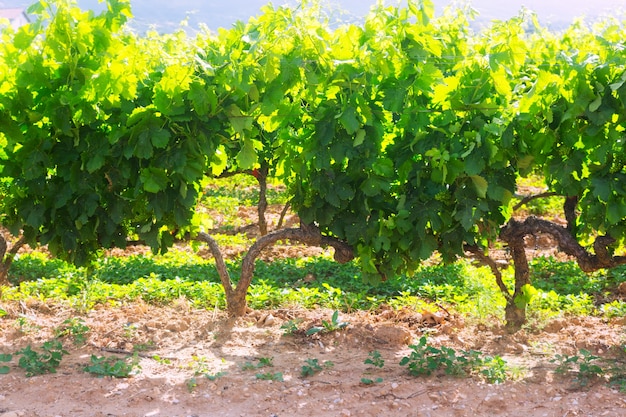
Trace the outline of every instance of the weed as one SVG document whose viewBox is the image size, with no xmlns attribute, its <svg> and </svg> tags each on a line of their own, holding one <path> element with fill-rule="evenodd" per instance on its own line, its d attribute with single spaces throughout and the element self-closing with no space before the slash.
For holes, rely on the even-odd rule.
<svg viewBox="0 0 626 417">
<path fill-rule="evenodd" d="M 211 381 L 215 381 L 220 378 L 226 375 L 226 372 L 223 372 L 221 371 L 214 374 L 205 373 L 205 375 L 204 376 Z"/>
<path fill-rule="evenodd" d="M 13 355 L 9 354 L 0 354 L 0 363 L 4 363 L 9 362 L 12 360 Z M 9 366 L 3 365 L 1 366 L 0 367 L 0 375 L 3 374 L 8 374 L 10 370 Z"/>
<path fill-rule="evenodd" d="M 192 355 L 192 362 L 187 366 L 193 370 L 195 376 L 209 373 L 210 368 L 209 364 L 206 358 L 202 356 L 198 356 Z"/>
<path fill-rule="evenodd" d="M 301 376 L 303 377 L 312 376 L 321 371 L 325 368 L 332 368 L 334 365 L 334 363 L 330 361 L 326 361 L 322 364 L 319 363 L 318 359 L 308 359 L 304 362 L 307 363 L 301 367 Z"/>
<path fill-rule="evenodd" d="M 273 373 L 270 372 L 266 373 L 260 373 L 256 374 L 256 379 L 261 380 L 267 380 L 283 382 L 284 381 L 283 376 L 281 372 L 279 372 Z"/>
<path fill-rule="evenodd" d="M 600 307 L 600 310 L 607 318 L 622 317 L 626 316 L 626 302 L 619 300 L 615 300 Z"/>
<path fill-rule="evenodd" d="M 133 323 L 126 323 L 125 325 L 124 323 L 124 328 L 123 337 L 126 339 L 133 339 L 136 334 L 137 330 L 137 325 Z"/>
<path fill-rule="evenodd" d="M 121 359 L 113 357 L 99 357 L 95 355 L 91 355 L 90 364 L 83 369 L 87 372 L 101 377 L 108 376 L 118 378 L 128 378 L 135 370 L 140 369 L 138 362 L 138 357 L 136 354 L 131 358 Z"/>
<path fill-rule="evenodd" d="M 299 325 L 302 320 L 300 319 L 296 319 L 294 320 L 290 320 L 285 322 L 281 325 L 280 329 L 284 331 L 282 332 L 287 335 L 291 335 L 297 333 L 299 329 Z"/>
<path fill-rule="evenodd" d="M 506 379 L 508 368 L 505 361 L 500 357 L 483 357 L 481 352 L 475 351 L 466 351 L 462 350 L 458 352 L 451 348 L 444 347 L 437 348 L 428 344 L 426 336 L 422 336 L 418 344 L 409 346 L 412 350 L 409 356 L 403 357 L 400 362 L 400 366 L 408 366 L 409 373 L 414 376 L 428 376 L 437 371 L 443 370 L 446 375 L 459 376 L 463 376 L 474 372 L 479 374 L 492 383 L 502 382 Z"/>
<path fill-rule="evenodd" d="M 40 353 L 33 350 L 30 345 L 29 345 L 15 353 L 21 356 L 18 362 L 18 366 L 25 370 L 27 377 L 49 373 L 55 373 L 64 355 L 68 354 L 68 352 L 64 350 L 61 342 L 57 340 L 52 340 L 44 343 L 42 347 L 42 352 Z"/>
<path fill-rule="evenodd" d="M 195 377 L 193 377 L 186 381 L 186 386 L 188 391 L 191 393 L 194 391 L 197 386 L 197 381 Z"/>
<path fill-rule="evenodd" d="M 35 332 L 39 330 L 39 326 L 38 326 L 34 324 L 26 317 L 18 317 L 15 321 L 15 326 L 17 330 L 24 334 L 27 334 Z"/>
<path fill-rule="evenodd" d="M 155 348 L 155 342 L 151 340 L 145 343 L 135 344 L 133 346 L 133 351 L 136 352 L 144 352 L 152 350 L 156 349 Z"/>
<path fill-rule="evenodd" d="M 257 369 L 257 366 L 254 364 L 250 362 L 245 362 L 241 367 L 242 370 L 245 371 Z"/>
<path fill-rule="evenodd" d="M 345 322 L 339 321 L 339 311 L 335 310 L 333 314 L 330 322 L 326 321 L 327 320 L 322 320 L 322 326 L 317 326 L 313 327 L 306 332 L 306 335 L 311 335 L 322 332 L 331 332 L 339 330 L 346 328 L 349 324 L 349 322 Z"/>
<path fill-rule="evenodd" d="M 509 370 L 505 360 L 498 356 L 492 357 L 488 356 L 482 359 L 482 364 L 480 368 L 479 373 L 490 383 L 500 383 L 504 382 L 507 378 Z"/>
<path fill-rule="evenodd" d="M 171 360 L 167 358 L 163 358 L 158 355 L 156 355 L 152 356 L 153 361 L 154 360 L 158 363 L 163 365 L 167 365 L 171 364 Z"/>
<path fill-rule="evenodd" d="M 552 363 L 558 363 L 554 371 L 558 374 L 564 375 L 574 371 L 576 375 L 573 381 L 581 387 L 585 387 L 589 385 L 589 383 L 607 375 L 607 370 L 603 369 L 598 363 L 602 358 L 594 355 L 589 351 L 585 349 L 581 349 L 578 355 L 571 356 L 555 354 L 555 359 L 551 360 Z"/>
<path fill-rule="evenodd" d="M 363 383 L 365 385 L 371 385 L 381 383 L 383 382 L 383 378 L 379 377 L 374 379 L 366 378 L 361 378 L 361 383 Z"/>
<path fill-rule="evenodd" d="M 78 346 L 83 345 L 86 341 L 86 334 L 91 330 L 88 326 L 84 324 L 84 321 L 80 318 L 70 318 L 65 320 L 59 328 L 55 329 L 55 337 L 72 336 L 74 344 Z"/>
<path fill-rule="evenodd" d="M 364 360 L 364 364 L 369 364 L 374 366 L 378 368 L 383 368 L 385 362 L 380 353 L 381 352 L 374 350 L 376 351 L 369 352 L 368 358 Z"/>
<path fill-rule="evenodd" d="M 259 368 L 264 367 L 273 367 L 273 357 L 262 357 L 257 360 L 259 360 L 259 364 L 258 366 Z"/>
<path fill-rule="evenodd" d="M 273 367 L 273 358 L 271 357 L 263 357 L 258 359 L 259 363 L 258 364 L 254 364 L 250 362 L 246 362 L 241 366 L 242 370 L 250 370 L 259 369 L 265 367 Z"/>
</svg>

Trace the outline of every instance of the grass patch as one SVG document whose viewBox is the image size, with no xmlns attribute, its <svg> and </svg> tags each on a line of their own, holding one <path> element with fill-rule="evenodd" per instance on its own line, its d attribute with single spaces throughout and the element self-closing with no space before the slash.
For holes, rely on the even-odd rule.
<svg viewBox="0 0 626 417">
<path fill-rule="evenodd" d="M 448 265 L 423 266 L 412 275 L 392 278 L 381 284 L 364 283 L 356 263 L 338 264 L 326 256 L 312 258 L 282 259 L 269 263 L 257 260 L 254 281 L 249 290 L 248 301 L 251 308 L 262 309 L 291 307 L 324 308 L 346 312 L 358 310 L 374 310 L 383 304 L 396 308 L 408 307 L 418 310 L 437 310 L 441 305 L 475 319 L 482 320 L 503 315 L 504 301 L 488 268 L 476 266 L 464 260 Z M 10 300 L 33 298 L 63 300 L 79 310 L 87 310 L 99 304 L 111 305 L 138 300 L 162 306 L 180 298 L 186 298 L 196 308 L 225 308 L 225 297 L 213 262 L 190 252 L 173 250 L 164 255 L 139 255 L 101 258 L 87 269 L 75 267 L 37 252 L 23 255 L 16 259 L 10 273 L 10 281 L 16 285 L 3 291 L 3 299 Z M 626 308 L 623 303 L 607 297 L 607 293 L 626 279 L 625 268 L 617 268 L 609 272 L 586 275 L 573 263 L 562 263 L 550 258 L 537 258 L 531 262 L 532 283 L 539 291 L 530 304 L 530 313 L 538 317 L 548 317 L 565 313 L 581 315 L 600 314 L 610 317 L 622 315 Z M 240 263 L 230 260 L 227 264 L 232 278 L 239 275 Z M 505 281 L 511 285 L 513 272 L 510 267 L 504 274 Z"/>
</svg>

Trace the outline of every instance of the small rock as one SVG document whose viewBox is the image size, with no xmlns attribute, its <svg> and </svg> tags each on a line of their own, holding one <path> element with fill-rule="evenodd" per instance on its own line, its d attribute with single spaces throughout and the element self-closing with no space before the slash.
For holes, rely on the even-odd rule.
<svg viewBox="0 0 626 417">
<path fill-rule="evenodd" d="M 351 412 L 349 410 L 345 409 L 343 409 L 340 414 L 343 417 L 349 417 L 351 416 Z"/>
<path fill-rule="evenodd" d="M 168 323 L 165 328 L 170 331 L 173 332 L 179 332 L 187 330 L 189 328 L 189 324 L 182 320 L 175 320 L 173 321 Z"/>
<path fill-rule="evenodd" d="M 275 323 L 275 318 L 272 314 L 268 314 L 264 321 L 263 325 L 268 327 L 271 326 Z"/>
<path fill-rule="evenodd" d="M 411 333 L 406 329 L 401 327 L 397 327 L 392 325 L 382 325 L 375 330 L 375 338 L 379 340 L 387 343 L 391 345 L 405 345 L 411 342 Z"/>
</svg>

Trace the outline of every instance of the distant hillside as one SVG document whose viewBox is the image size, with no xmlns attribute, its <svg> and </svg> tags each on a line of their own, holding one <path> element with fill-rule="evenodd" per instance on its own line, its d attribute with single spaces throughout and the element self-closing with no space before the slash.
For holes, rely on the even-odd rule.
<svg viewBox="0 0 626 417">
<path fill-rule="evenodd" d="M 180 22 L 188 17 L 188 30 L 192 32 L 198 29 L 202 22 L 214 31 L 219 27 L 229 27 L 238 20 L 247 21 L 250 16 L 259 14 L 262 6 L 270 2 L 270 0 L 215 0 L 211 1 L 197 0 L 131 0 L 134 17 L 131 26 L 140 33 L 152 27 L 161 32 L 171 32 L 180 27 Z M 626 5 L 625 0 L 567 0 L 475 0 L 470 2 L 480 13 L 477 24 L 485 24 L 494 19 L 505 20 L 517 14 L 523 5 L 537 12 L 542 23 L 554 29 L 560 29 L 569 25 L 575 17 L 585 15 L 592 20 L 605 15 L 618 16 L 619 9 L 623 12 Z M 365 15 L 376 0 L 322 0 L 332 12 L 334 19 L 339 21 L 354 22 Z M 29 0 L 1 0 L 0 7 L 27 7 L 33 2 Z M 102 10 L 103 6 L 96 0 L 78 0 L 80 7 Z M 452 0 L 434 0 L 439 13 Z M 286 4 L 298 4 L 297 0 L 271 0 L 275 6 Z M 390 4 L 397 4 L 399 0 L 386 0 Z"/>
</svg>

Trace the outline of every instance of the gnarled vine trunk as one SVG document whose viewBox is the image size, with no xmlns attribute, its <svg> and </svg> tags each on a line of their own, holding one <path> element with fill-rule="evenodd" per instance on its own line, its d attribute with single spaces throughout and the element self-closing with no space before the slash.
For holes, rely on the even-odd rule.
<svg viewBox="0 0 626 417">
<path fill-rule="evenodd" d="M 25 243 L 25 239 L 22 235 L 12 246 L 9 250 L 6 239 L 0 233 L 0 285 L 9 285 L 8 278 L 8 273 L 15 256 L 19 250 Z"/>
<path fill-rule="evenodd" d="M 527 217 L 523 222 L 511 219 L 501 231 L 500 238 L 507 243 L 510 248 L 515 270 L 515 293 L 507 298 L 506 314 L 507 326 L 512 330 L 517 330 L 526 322 L 525 304 L 519 302 L 523 286 L 531 283 L 528 260 L 525 253 L 524 237 L 528 235 L 547 234 L 556 239 L 559 250 L 570 256 L 574 257 L 583 272 L 592 272 L 600 269 L 611 268 L 621 265 L 626 264 L 626 256 L 612 256 L 607 248 L 616 241 L 610 236 L 598 236 L 593 243 L 594 253 L 588 252 L 576 239 L 571 225 L 575 220 L 573 198 L 566 198 L 564 207 L 568 225 L 564 227 L 556 223 L 532 216 Z"/>
<path fill-rule="evenodd" d="M 223 257 L 219 247 L 213 237 L 206 233 L 200 232 L 197 239 L 206 243 L 215 259 L 216 265 L 226 296 L 228 315 L 238 317 L 245 315 L 247 307 L 246 296 L 252 282 L 256 260 L 263 250 L 273 245 L 278 241 L 285 240 L 297 241 L 306 245 L 323 247 L 331 246 L 335 249 L 334 260 L 340 263 L 346 263 L 354 258 L 353 248 L 345 243 L 335 238 L 323 236 L 317 227 L 301 224 L 299 228 L 290 228 L 278 230 L 261 237 L 251 246 L 242 262 L 241 275 L 237 285 L 233 285 Z"/>
</svg>

